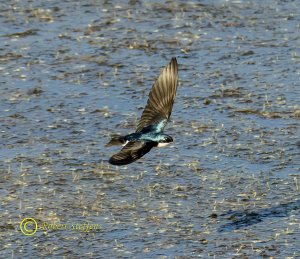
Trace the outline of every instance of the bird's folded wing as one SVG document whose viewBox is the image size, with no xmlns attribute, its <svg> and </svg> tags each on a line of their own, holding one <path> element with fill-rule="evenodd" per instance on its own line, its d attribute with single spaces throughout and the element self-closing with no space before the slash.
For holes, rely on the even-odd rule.
<svg viewBox="0 0 300 259">
<path fill-rule="evenodd" d="M 109 163 L 115 165 L 125 165 L 133 162 L 137 160 L 150 151 L 156 144 L 155 142 L 132 141 L 131 142 L 130 140 L 123 148 L 120 152 L 114 155 L 109 159 Z"/>
<path fill-rule="evenodd" d="M 144 128 L 153 126 L 157 126 L 157 131 L 162 131 L 166 124 L 171 114 L 173 105 L 176 95 L 178 76 L 178 66 L 176 58 L 172 58 L 171 62 L 164 68 L 150 91 L 148 100 L 146 106 L 138 123 L 137 127 L 136 132 L 140 132 Z"/>
</svg>

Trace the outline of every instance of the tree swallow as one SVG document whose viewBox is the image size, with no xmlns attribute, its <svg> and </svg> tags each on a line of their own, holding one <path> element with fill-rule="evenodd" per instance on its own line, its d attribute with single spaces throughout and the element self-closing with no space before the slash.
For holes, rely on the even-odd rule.
<svg viewBox="0 0 300 259">
<path fill-rule="evenodd" d="M 161 147 L 173 142 L 173 138 L 169 135 L 162 133 L 170 117 L 176 94 L 178 77 L 178 66 L 176 58 L 172 58 L 169 64 L 164 68 L 154 84 L 149 94 L 147 104 L 138 123 L 135 133 L 132 133 L 125 136 L 113 135 L 110 142 L 105 146 L 122 145 L 124 146 L 121 151 L 109 158 L 109 163 L 115 165 L 124 165 L 129 164 L 137 160 L 146 154 L 154 147 Z"/>
</svg>

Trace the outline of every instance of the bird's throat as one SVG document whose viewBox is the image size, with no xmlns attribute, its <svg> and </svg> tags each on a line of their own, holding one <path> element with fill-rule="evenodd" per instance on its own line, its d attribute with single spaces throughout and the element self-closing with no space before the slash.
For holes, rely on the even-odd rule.
<svg viewBox="0 0 300 259">
<path fill-rule="evenodd" d="M 157 147 L 164 147 L 168 145 L 169 144 L 171 143 L 158 143 Z"/>
</svg>

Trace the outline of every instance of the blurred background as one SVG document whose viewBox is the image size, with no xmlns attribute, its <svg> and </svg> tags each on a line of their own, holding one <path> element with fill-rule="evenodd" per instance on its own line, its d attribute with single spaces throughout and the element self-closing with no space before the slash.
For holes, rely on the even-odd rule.
<svg viewBox="0 0 300 259">
<path fill-rule="evenodd" d="M 300 70 L 300 12 L 298 1 L 267 0 L 263 1 L 216 0 L 208 1 L 47 1 L 34 0 L 30 1 L 0 1 L 0 118 L 1 122 L 0 165 L 0 252 L 6 258 L 40 257 L 133 258 L 256 258 L 260 257 L 293 258 L 300 256 L 299 176 L 300 158 L 299 102 L 300 98 L 299 76 Z M 119 148 L 104 148 L 112 133 L 126 134 L 133 132 L 147 100 L 148 94 L 157 76 L 172 57 L 176 57 L 179 64 L 179 85 L 171 119 L 165 131 L 176 140 L 166 148 L 155 149 L 133 164 L 120 167 L 110 166 L 107 161 Z M 90 223 L 102 225 L 98 231 L 50 230 L 38 230 L 32 237 L 21 234 L 19 223 L 26 217 L 33 217 L 40 226 L 45 222 L 56 224 Z"/>
</svg>

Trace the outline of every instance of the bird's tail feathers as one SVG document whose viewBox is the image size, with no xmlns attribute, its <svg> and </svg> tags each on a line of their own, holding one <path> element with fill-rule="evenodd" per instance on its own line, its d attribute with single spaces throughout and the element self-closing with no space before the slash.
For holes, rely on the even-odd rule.
<svg viewBox="0 0 300 259">
<path fill-rule="evenodd" d="M 111 140 L 104 146 L 108 147 L 118 145 L 122 145 L 126 143 L 126 142 L 123 136 L 116 134 L 115 134 L 111 136 Z"/>
</svg>

